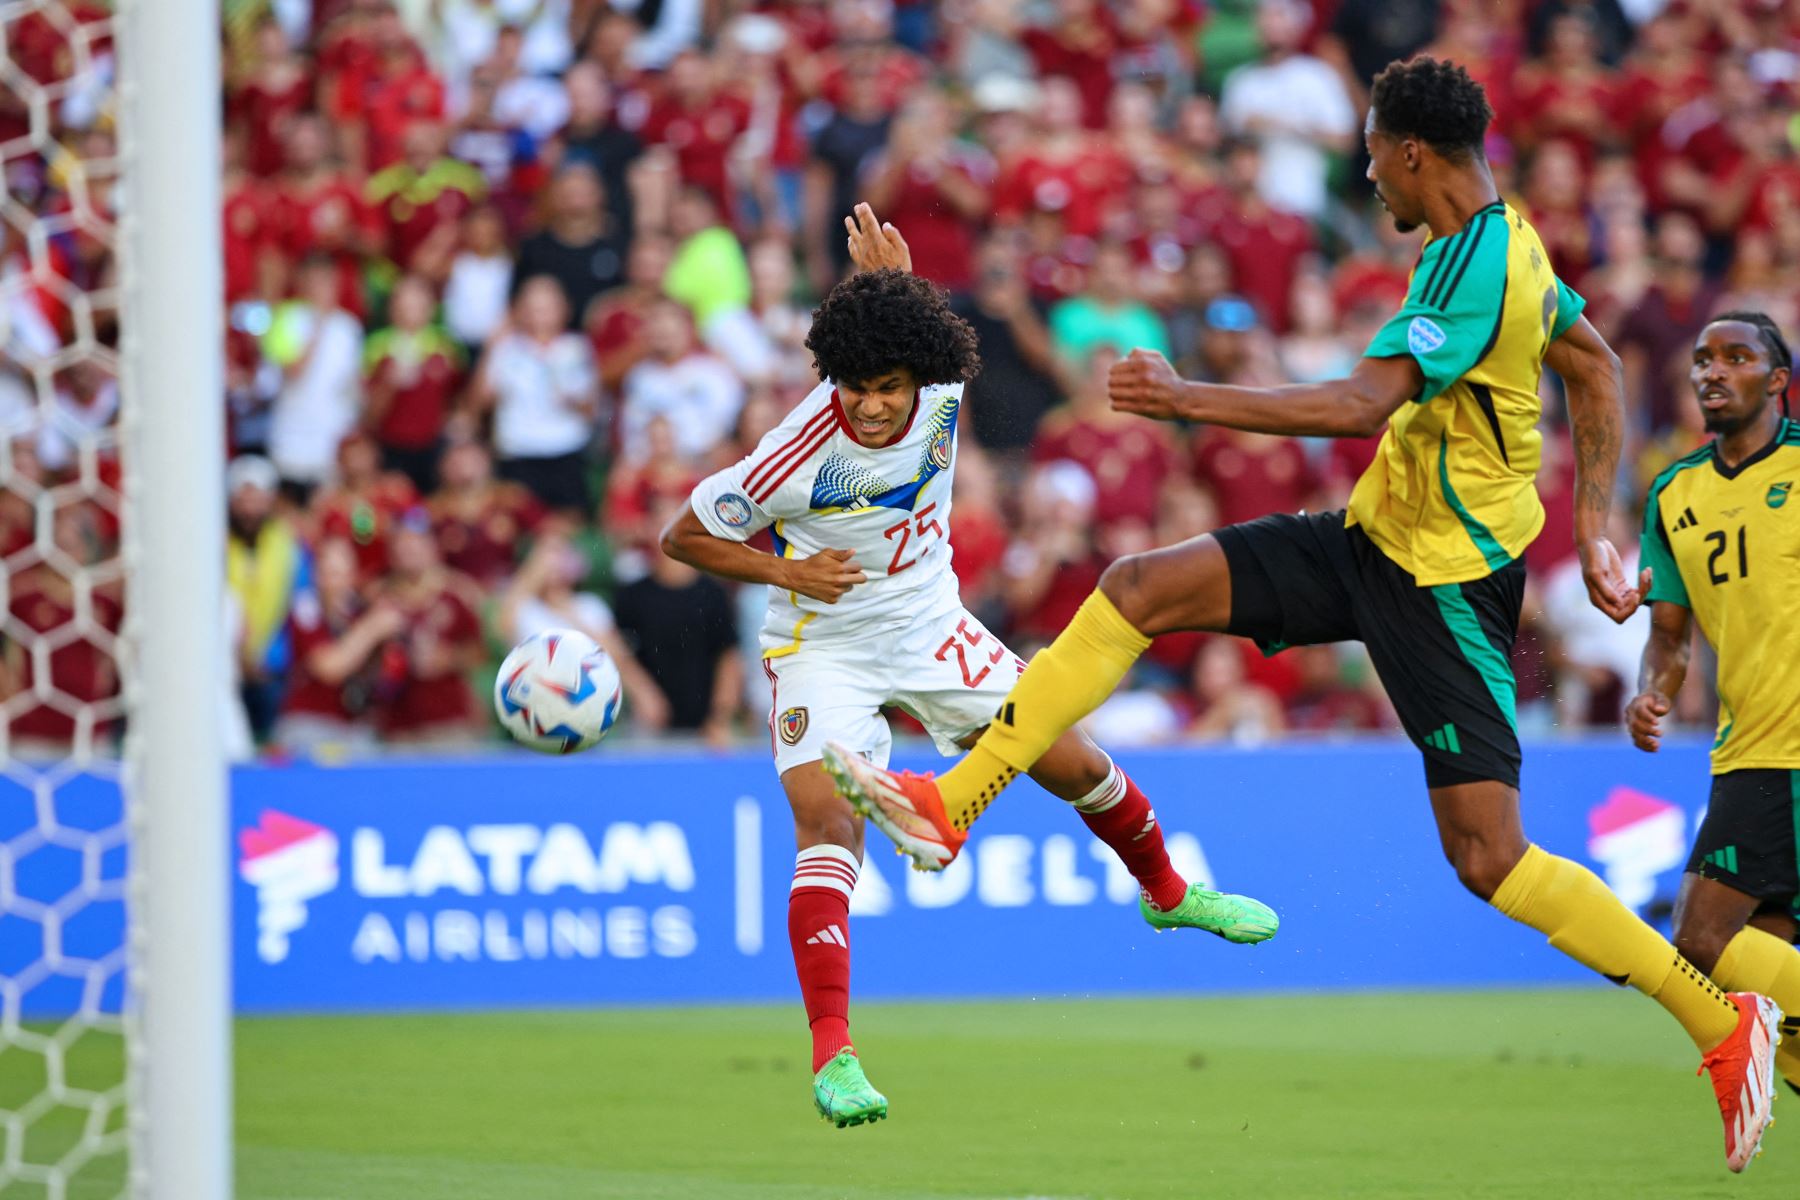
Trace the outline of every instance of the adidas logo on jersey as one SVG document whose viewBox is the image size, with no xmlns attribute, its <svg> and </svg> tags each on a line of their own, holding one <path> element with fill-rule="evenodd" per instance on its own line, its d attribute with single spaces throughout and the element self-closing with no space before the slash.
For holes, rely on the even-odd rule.
<svg viewBox="0 0 1800 1200">
<path fill-rule="evenodd" d="M 1674 526 L 1673 531 L 1680 531 L 1695 526 L 1698 520 L 1689 506 L 1684 509 Z"/>
<path fill-rule="evenodd" d="M 806 940 L 806 944 L 828 944 L 847 948 L 847 939 L 839 926 L 834 923 L 821 930 Z"/>
</svg>

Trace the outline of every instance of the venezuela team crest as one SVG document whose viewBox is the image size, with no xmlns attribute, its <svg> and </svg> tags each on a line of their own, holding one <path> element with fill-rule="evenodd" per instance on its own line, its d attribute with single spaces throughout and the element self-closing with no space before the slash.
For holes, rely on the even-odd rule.
<svg viewBox="0 0 1800 1200">
<path fill-rule="evenodd" d="M 788 708 L 781 713 L 777 721 L 777 727 L 779 735 L 784 744 L 791 746 L 797 745 L 806 732 L 809 722 L 809 714 L 806 706 L 795 706 Z"/>
</svg>

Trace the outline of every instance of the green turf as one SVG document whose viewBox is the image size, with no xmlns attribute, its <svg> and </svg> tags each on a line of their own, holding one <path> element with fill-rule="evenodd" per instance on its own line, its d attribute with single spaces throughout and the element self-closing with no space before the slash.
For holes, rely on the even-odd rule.
<svg viewBox="0 0 1800 1200">
<path fill-rule="evenodd" d="M 890 1096 L 893 1116 L 883 1124 L 838 1132 L 813 1116 L 801 1023 L 793 1006 L 459 1016 L 245 1020 L 238 1025 L 239 1200 L 789 1200 L 965 1198 L 1381 1197 L 1793 1197 L 1800 1174 L 1800 1100 L 1785 1093 L 1765 1154 L 1741 1179 L 1724 1170 L 1717 1113 L 1683 1036 L 1652 1004 L 1597 986 L 1581 990 L 1135 1001 L 866 1004 L 856 1009 L 858 1042 L 872 1081 Z M 105 1194 L 95 1173 L 83 1172 L 70 1200 Z"/>
</svg>

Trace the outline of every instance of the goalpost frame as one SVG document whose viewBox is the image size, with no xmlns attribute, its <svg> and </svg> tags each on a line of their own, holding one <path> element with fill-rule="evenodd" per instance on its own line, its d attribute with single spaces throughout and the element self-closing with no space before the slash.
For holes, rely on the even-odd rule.
<svg viewBox="0 0 1800 1200">
<path fill-rule="evenodd" d="M 132 1195 L 137 1200 L 227 1200 L 231 1193 L 230 865 L 223 711 L 227 674 L 224 627 L 224 445 L 220 16 L 217 0 L 120 0 L 117 48 L 122 198 L 118 213 L 123 256 L 121 317 L 128 610 L 127 798 L 131 833 L 128 1053 Z"/>
</svg>

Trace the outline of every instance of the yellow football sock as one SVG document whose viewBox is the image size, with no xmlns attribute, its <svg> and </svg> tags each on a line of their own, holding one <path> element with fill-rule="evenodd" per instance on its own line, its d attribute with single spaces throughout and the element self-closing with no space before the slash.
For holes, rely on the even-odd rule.
<svg viewBox="0 0 1800 1200">
<path fill-rule="evenodd" d="M 1800 1084 L 1800 1028 L 1788 1033 L 1794 1018 L 1800 1018 L 1800 950 L 1761 929 L 1746 927 L 1733 938 L 1721 955 L 1712 973 L 1713 979 L 1725 990 L 1761 993 L 1773 999 L 1789 1017 L 1784 1020 L 1784 1035 L 1776 1053 L 1776 1065 L 1785 1079 Z"/>
<path fill-rule="evenodd" d="M 1018 773 L 1029 770 L 1060 736 L 1100 705 L 1112 692 L 1151 642 L 1122 616 L 1110 600 L 1097 588 L 1053 643 L 1035 656 L 1004 702 L 1000 713 L 967 756 L 937 781 L 947 815 L 955 828 L 964 831 Z"/>
<path fill-rule="evenodd" d="M 1702 975 L 1665 939 L 1634 914 L 1588 869 L 1532 845 L 1492 897 L 1491 904 L 1506 915 L 1547 935 L 1552 946 L 1617 983 L 1627 983 L 1655 999 L 1676 1018 L 1703 1052 L 1713 1049 L 1736 1029 L 1739 1010 L 1712 981 Z"/>
</svg>

